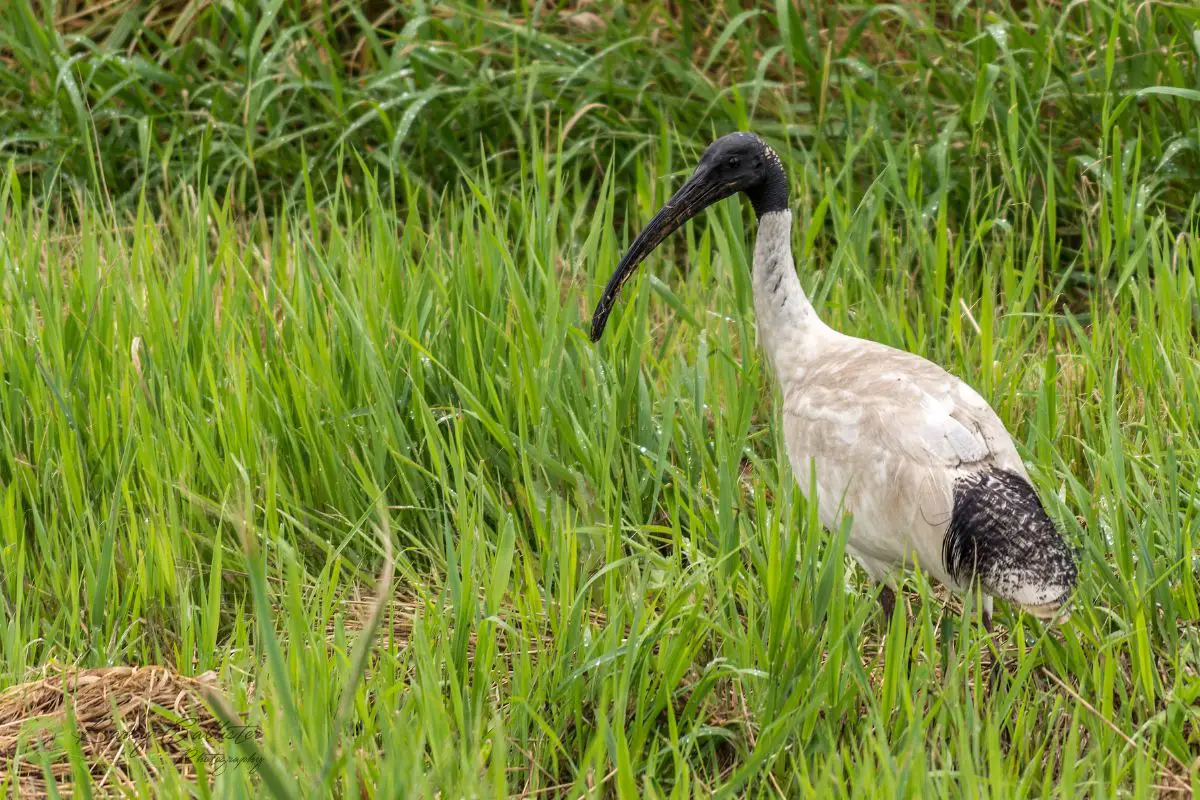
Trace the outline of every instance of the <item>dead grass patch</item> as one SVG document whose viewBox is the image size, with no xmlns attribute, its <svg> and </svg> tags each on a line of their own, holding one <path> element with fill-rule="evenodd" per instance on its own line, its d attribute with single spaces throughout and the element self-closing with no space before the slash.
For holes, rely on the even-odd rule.
<svg viewBox="0 0 1200 800">
<path fill-rule="evenodd" d="M 0 762 L 6 771 L 0 774 L 21 797 L 49 797 L 44 758 L 60 794 L 72 794 L 74 775 L 69 752 L 77 746 L 90 775 L 93 793 L 114 794 L 135 789 L 136 775 L 147 774 L 153 781 L 161 768 L 172 766 L 183 779 L 196 779 L 199 763 L 222 757 L 227 732 L 202 699 L 205 693 L 217 689 L 215 672 L 189 678 L 162 666 L 121 666 L 81 670 L 70 666 L 47 665 L 36 679 L 12 686 L 0 694 Z M 74 727 L 74 746 L 69 738 Z"/>
</svg>

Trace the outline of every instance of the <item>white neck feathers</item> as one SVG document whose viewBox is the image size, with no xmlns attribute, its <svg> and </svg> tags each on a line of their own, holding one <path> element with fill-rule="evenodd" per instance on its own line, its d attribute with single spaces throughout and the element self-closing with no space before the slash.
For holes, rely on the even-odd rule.
<svg viewBox="0 0 1200 800">
<path fill-rule="evenodd" d="M 752 283 L 758 327 L 763 346 L 776 370 L 784 369 L 786 361 L 803 356 L 814 332 L 825 327 L 818 317 L 803 290 L 796 274 L 791 247 L 791 210 L 765 213 L 759 219 L 754 253 Z"/>
</svg>

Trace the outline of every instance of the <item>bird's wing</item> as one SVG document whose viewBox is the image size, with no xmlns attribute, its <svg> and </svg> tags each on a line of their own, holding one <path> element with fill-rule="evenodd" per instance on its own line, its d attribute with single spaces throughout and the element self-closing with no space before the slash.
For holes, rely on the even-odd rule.
<svg viewBox="0 0 1200 800">
<path fill-rule="evenodd" d="M 962 381 L 949 375 L 954 383 L 953 391 L 957 396 L 949 413 L 954 420 L 972 432 L 974 436 L 984 443 L 991 458 L 998 466 L 1015 472 L 1028 480 L 1026 469 L 1010 434 L 999 417 L 989 404 L 972 388 Z"/>
<path fill-rule="evenodd" d="M 857 451 L 865 458 L 873 451 L 876 456 L 900 457 L 919 467 L 970 468 L 992 464 L 1024 474 L 1024 468 L 1008 433 L 991 407 L 965 383 L 923 358 L 870 341 L 853 339 L 848 344 L 828 352 L 807 370 L 802 382 L 798 383 L 786 410 L 802 425 L 828 429 L 832 436 L 818 434 L 812 442 L 820 450 L 834 451 L 841 446 L 846 457 Z"/>
<path fill-rule="evenodd" d="M 823 343 L 818 355 L 806 358 L 789 376 L 780 375 L 784 387 L 784 426 L 789 458 L 802 486 L 814 488 L 822 525 L 832 528 L 840 524 L 841 514 L 848 511 L 855 520 L 850 542 L 857 554 L 891 565 L 915 554 L 924 569 L 939 580 L 953 585 L 954 577 L 945 571 L 941 551 L 945 530 L 953 515 L 955 485 L 961 476 L 995 466 L 1026 474 L 1015 447 L 996 414 L 977 393 L 930 361 L 869 341 L 841 337 Z"/>
</svg>

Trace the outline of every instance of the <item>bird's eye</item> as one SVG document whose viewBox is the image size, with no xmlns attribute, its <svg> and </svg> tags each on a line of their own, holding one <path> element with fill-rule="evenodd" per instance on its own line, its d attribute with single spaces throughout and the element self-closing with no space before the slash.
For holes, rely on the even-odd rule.
<svg viewBox="0 0 1200 800">
<path fill-rule="evenodd" d="M 727 165 L 734 170 L 740 166 L 740 157 L 735 155 L 736 156 L 730 156 L 727 161 Z"/>
</svg>

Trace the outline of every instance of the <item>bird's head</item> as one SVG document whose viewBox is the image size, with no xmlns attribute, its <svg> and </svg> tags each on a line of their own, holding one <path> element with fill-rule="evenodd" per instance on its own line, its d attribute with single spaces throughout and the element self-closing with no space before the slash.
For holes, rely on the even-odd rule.
<svg viewBox="0 0 1200 800">
<path fill-rule="evenodd" d="M 745 192 L 753 204 L 757 215 L 786 210 L 788 206 L 787 181 L 779 158 L 773 150 L 755 134 L 740 132 L 727 135 L 715 141 L 707 148 L 689 179 L 666 203 L 636 238 L 618 265 L 607 285 L 594 313 L 591 334 L 592 341 L 598 341 L 603 332 L 619 291 L 641 262 L 666 238 L 690 219 L 712 204 L 740 192 Z"/>
</svg>

